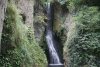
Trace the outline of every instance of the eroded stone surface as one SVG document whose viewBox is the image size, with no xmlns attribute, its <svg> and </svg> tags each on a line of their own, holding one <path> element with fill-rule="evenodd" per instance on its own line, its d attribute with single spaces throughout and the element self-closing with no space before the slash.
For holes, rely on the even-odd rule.
<svg viewBox="0 0 100 67">
<path fill-rule="evenodd" d="M 1 37 L 3 26 L 4 17 L 5 13 L 4 15 L 6 9 L 7 1 L 8 0 L 0 0 L 0 47 L 1 45 Z M 0 49 L 0 51 L 1 51 L 1 50 Z"/>
<path fill-rule="evenodd" d="M 24 23 L 28 26 L 34 27 L 33 26 L 33 16 L 34 8 L 33 10 L 34 4 L 34 0 L 16 0 L 16 2 L 15 2 L 19 10 L 21 11 L 21 15 L 24 15 L 25 19 L 24 17 Z"/>
</svg>

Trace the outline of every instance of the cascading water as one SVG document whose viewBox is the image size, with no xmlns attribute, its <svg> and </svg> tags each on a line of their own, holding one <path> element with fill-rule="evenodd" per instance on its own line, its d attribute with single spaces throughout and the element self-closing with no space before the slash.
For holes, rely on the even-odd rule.
<svg viewBox="0 0 100 67">
<path fill-rule="evenodd" d="M 52 8 L 50 3 L 48 3 L 47 6 L 47 14 L 48 20 L 46 30 L 46 41 L 48 46 L 50 58 L 50 64 L 48 65 L 53 65 L 48 67 L 62 67 L 60 66 L 54 66 L 57 65 L 62 65 L 57 51 L 54 45 L 55 45 L 54 40 L 52 28 L 52 21 L 53 23 L 52 19 L 53 21 L 52 16 L 52 9 L 50 8 Z"/>
<path fill-rule="evenodd" d="M 61 64 L 59 57 L 55 48 L 54 47 L 53 39 L 52 34 L 52 33 L 49 29 L 48 32 L 46 36 L 46 38 L 49 50 L 50 56 L 50 62 L 53 64 Z"/>
</svg>

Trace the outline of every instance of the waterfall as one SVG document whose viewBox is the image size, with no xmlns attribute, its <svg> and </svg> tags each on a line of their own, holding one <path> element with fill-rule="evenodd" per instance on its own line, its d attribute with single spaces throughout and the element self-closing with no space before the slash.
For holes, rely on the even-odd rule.
<svg viewBox="0 0 100 67">
<path fill-rule="evenodd" d="M 52 64 L 61 64 L 59 57 L 55 48 L 54 47 L 53 39 L 52 34 L 51 30 L 50 32 L 49 30 L 46 36 L 46 38 L 49 50 L 50 56 L 50 60 Z"/>
<path fill-rule="evenodd" d="M 46 30 L 46 41 L 48 46 L 50 58 L 50 64 L 61 64 L 60 59 L 57 52 L 56 48 L 53 46 L 55 45 L 53 36 L 52 25 L 52 21 L 53 23 L 52 19 L 53 21 L 52 16 L 52 9 L 50 8 L 52 8 L 50 3 L 48 3 L 47 6 L 47 14 L 48 20 Z"/>
</svg>

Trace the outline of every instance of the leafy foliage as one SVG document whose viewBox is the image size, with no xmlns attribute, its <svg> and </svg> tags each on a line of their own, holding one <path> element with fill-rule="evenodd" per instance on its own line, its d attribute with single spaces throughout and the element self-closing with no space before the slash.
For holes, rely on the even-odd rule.
<svg viewBox="0 0 100 67">
<path fill-rule="evenodd" d="M 100 18 L 99 20 L 100 16 L 100 10 L 99 12 L 97 7 L 92 7 L 82 6 L 82 8 L 78 8 L 77 12 L 73 15 L 73 18 L 74 22 L 72 23 L 74 27 L 70 29 L 69 33 L 68 34 L 68 41 L 67 39 L 66 44 L 68 48 L 69 49 L 65 48 L 69 52 L 70 60 L 70 67 L 99 67 L 100 65 L 100 41 L 99 42 L 100 38 Z"/>
</svg>

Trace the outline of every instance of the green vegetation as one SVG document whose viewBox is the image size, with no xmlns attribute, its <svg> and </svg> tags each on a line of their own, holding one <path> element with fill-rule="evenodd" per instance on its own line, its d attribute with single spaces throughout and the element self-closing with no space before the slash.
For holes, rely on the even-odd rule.
<svg viewBox="0 0 100 67">
<path fill-rule="evenodd" d="M 47 67 L 47 60 L 45 55 L 49 53 L 43 51 L 48 50 L 47 47 L 45 37 L 45 28 L 47 24 L 47 20 L 46 7 L 48 2 L 50 1 L 54 2 L 51 4 L 54 4 L 54 17 L 53 30 L 53 34 L 57 37 L 61 47 L 64 46 L 64 52 L 62 52 L 62 47 L 60 50 L 64 57 L 65 62 L 64 62 L 66 66 L 65 67 L 69 66 L 67 67 L 100 67 L 100 0 L 37 0 L 35 4 L 34 11 L 35 11 L 34 16 L 36 16 L 32 19 L 35 19 L 33 24 L 34 28 L 32 28 L 25 24 L 22 18 L 20 10 L 17 9 L 14 2 L 11 2 L 14 0 L 8 0 L 7 9 L 6 8 L 5 18 L 4 22 L 2 35 L 1 42 L 2 47 L 1 45 L 0 63 L 0 67 Z M 36 34 L 35 35 L 33 30 L 35 30 Z M 23 19 L 25 20 L 27 17 Z M 35 41 L 37 38 L 37 42 Z M 36 37 L 38 36 L 39 34 L 39 37 Z M 35 27 L 36 25 L 36 29 Z M 0 34 L 1 36 L 1 32 Z"/>
<path fill-rule="evenodd" d="M 5 18 L 3 31 L 2 38 L 2 54 L 0 56 L 0 67 L 46 67 L 47 63 L 46 57 L 43 51 L 36 42 L 33 34 L 34 34 L 31 27 L 27 27 L 27 26 L 23 24 L 22 19 L 22 17 L 18 14 L 20 13 L 14 4 L 10 3 L 9 3 L 7 7 L 6 16 Z"/>
<path fill-rule="evenodd" d="M 100 67 L 100 40 L 99 42 L 100 38 L 100 14 L 99 7 L 95 6 L 88 6 L 80 3 L 82 3 L 82 0 L 77 1 L 75 0 L 70 0 L 69 3 L 70 3 L 69 8 L 69 9 L 73 9 L 71 8 L 75 7 L 73 10 L 73 11 L 75 10 L 75 12 L 73 12 L 73 19 L 72 17 L 73 22 L 70 29 L 68 33 L 68 37 L 65 45 L 66 47 L 65 46 L 64 51 L 68 52 L 68 55 L 66 56 L 69 56 L 70 62 L 69 67 Z M 76 7 L 77 9 L 75 9 Z"/>
</svg>

